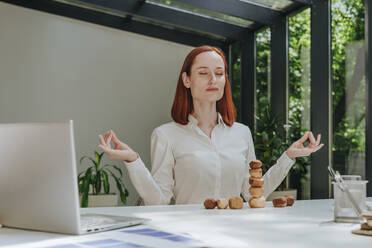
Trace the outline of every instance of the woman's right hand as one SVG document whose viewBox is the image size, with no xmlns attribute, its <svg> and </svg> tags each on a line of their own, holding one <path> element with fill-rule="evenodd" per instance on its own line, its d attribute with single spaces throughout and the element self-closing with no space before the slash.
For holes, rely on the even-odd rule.
<svg viewBox="0 0 372 248">
<path fill-rule="evenodd" d="M 109 158 L 114 159 L 124 160 L 126 162 L 131 162 L 135 161 L 138 157 L 138 154 L 134 151 L 126 144 L 120 141 L 112 130 L 106 132 L 104 139 L 103 136 L 99 134 L 99 139 L 100 143 L 98 146 L 106 153 Z M 111 147 L 111 142 L 112 140 L 114 144 L 114 148 Z"/>
</svg>

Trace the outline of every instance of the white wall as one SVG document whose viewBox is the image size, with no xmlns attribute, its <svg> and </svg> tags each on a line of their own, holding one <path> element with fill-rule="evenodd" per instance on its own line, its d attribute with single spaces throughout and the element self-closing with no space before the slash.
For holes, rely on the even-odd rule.
<svg viewBox="0 0 372 248">
<path fill-rule="evenodd" d="M 98 134 L 103 133 L 108 129 L 113 129 L 122 140 L 138 151 L 144 161 L 150 167 L 150 134 L 155 127 L 170 120 L 170 110 L 180 69 L 186 54 L 193 48 L 169 42 L 66 18 L 10 5 L 0 2 L 0 123 L 39 121 L 74 120 L 75 139 L 77 159 L 84 155 L 92 155 L 98 143 Z M 127 176 L 126 181 L 130 192 L 128 204 L 134 204 L 138 197 Z M 78 172 L 87 166 L 78 166 Z"/>
</svg>

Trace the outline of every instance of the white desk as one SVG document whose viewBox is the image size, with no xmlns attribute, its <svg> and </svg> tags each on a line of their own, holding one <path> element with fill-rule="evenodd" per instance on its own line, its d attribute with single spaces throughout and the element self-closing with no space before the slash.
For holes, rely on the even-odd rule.
<svg viewBox="0 0 372 248">
<path fill-rule="evenodd" d="M 204 242 L 211 247 L 253 247 L 257 248 L 264 247 L 297 247 L 343 247 L 347 248 L 364 247 L 372 247 L 372 237 L 351 234 L 351 230 L 356 228 L 360 225 L 328 223 L 333 219 L 333 200 L 325 200 L 296 201 L 294 207 L 278 208 L 273 208 L 269 201 L 264 209 L 251 209 L 245 206 L 242 210 L 206 210 L 200 205 L 157 206 L 127 207 L 84 209 L 84 212 L 132 216 L 151 218 L 149 225 L 171 232 L 188 233 Z M 27 231 L 6 228 L 2 227 L 0 231 L 0 246 L 17 245 L 33 247 L 32 242 L 66 237 L 66 235 Z"/>
</svg>

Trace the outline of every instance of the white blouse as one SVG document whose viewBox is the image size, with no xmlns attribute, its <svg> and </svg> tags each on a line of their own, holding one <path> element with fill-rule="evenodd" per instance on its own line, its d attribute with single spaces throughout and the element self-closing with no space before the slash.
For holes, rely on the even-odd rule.
<svg viewBox="0 0 372 248">
<path fill-rule="evenodd" d="M 212 131 L 210 139 L 197 125 L 198 121 L 190 114 L 188 125 L 182 125 L 175 122 L 170 122 L 160 126 L 153 131 L 151 139 L 151 157 L 152 169 L 150 173 L 140 158 L 132 162 L 126 164 L 131 181 L 144 201 L 146 205 L 168 205 L 173 197 L 176 204 L 188 204 L 203 203 L 206 198 L 230 198 L 242 194 L 246 201 L 250 199 L 249 188 L 249 162 L 256 159 L 252 137 L 250 130 L 247 126 L 236 122 L 230 127 L 223 122 L 222 116 L 218 113 L 218 123 Z M 264 194 L 265 198 L 279 186 L 294 163 L 284 152 L 275 165 L 270 168 L 264 175 Z"/>
</svg>

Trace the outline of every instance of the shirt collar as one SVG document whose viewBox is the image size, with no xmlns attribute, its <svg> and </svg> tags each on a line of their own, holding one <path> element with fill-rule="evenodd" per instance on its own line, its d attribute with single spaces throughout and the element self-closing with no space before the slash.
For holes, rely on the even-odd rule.
<svg viewBox="0 0 372 248">
<path fill-rule="evenodd" d="M 226 125 L 223 120 L 222 116 L 218 111 L 218 123 L 219 125 L 223 125 L 224 128 L 226 128 Z"/>
<path fill-rule="evenodd" d="M 188 117 L 189 123 L 192 126 L 197 126 L 198 122 L 198 120 L 192 115 L 190 113 Z M 222 125 L 225 129 L 226 127 L 226 125 L 223 120 L 222 116 L 218 111 L 217 115 L 218 113 L 218 119 L 217 117 L 218 123 L 218 125 Z"/>
</svg>

